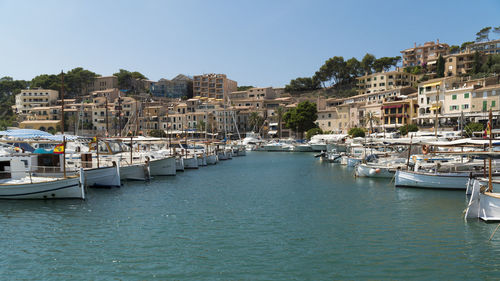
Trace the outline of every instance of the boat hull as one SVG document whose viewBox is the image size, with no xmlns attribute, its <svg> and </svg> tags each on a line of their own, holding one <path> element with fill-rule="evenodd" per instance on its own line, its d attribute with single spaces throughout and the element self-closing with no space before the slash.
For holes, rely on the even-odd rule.
<svg viewBox="0 0 500 281">
<path fill-rule="evenodd" d="M 183 159 L 184 163 L 184 168 L 187 169 L 198 169 L 198 162 L 197 158 L 193 158 L 195 157 L 191 158 L 185 158 Z"/>
<path fill-rule="evenodd" d="M 215 154 L 210 154 L 212 155 L 208 155 L 206 158 L 207 165 L 215 165 L 217 162 L 217 158 Z"/>
<path fill-rule="evenodd" d="M 383 178 L 391 178 L 394 176 L 394 172 L 390 171 L 389 168 L 385 167 L 370 166 L 370 165 L 361 164 L 356 167 L 356 176 L 359 177 Z"/>
<path fill-rule="evenodd" d="M 176 158 L 175 163 L 176 172 L 177 171 L 184 171 L 184 163 L 183 158 Z"/>
<path fill-rule="evenodd" d="M 174 157 L 167 157 L 165 158 L 153 160 L 149 162 L 150 175 L 153 176 L 175 176 L 176 174 L 176 161 Z"/>
<path fill-rule="evenodd" d="M 312 150 L 315 151 L 326 151 L 327 149 L 327 145 L 325 144 L 310 144 Z"/>
<path fill-rule="evenodd" d="M 106 187 L 116 187 L 121 185 L 120 180 L 120 168 L 116 166 L 109 166 L 111 167 L 106 167 L 87 169 L 84 170 L 84 174 L 86 186 L 93 187 L 97 187 L 101 186 Z"/>
<path fill-rule="evenodd" d="M 149 172 L 149 167 L 145 164 L 132 164 L 134 165 L 120 166 L 120 179 L 123 180 L 129 180 L 144 181 L 148 180 L 150 175 Z"/>
<path fill-rule="evenodd" d="M 85 192 L 83 184 L 81 182 L 79 177 L 71 177 L 73 178 L 61 179 L 50 181 L 33 183 L 19 184 L 4 184 L 0 185 L 0 199 L 85 199 Z"/>
<path fill-rule="evenodd" d="M 468 173 L 446 174 L 428 174 L 413 172 L 398 170 L 395 176 L 395 185 L 398 187 L 414 187 L 418 188 L 441 189 L 446 189 L 465 190 L 467 185 L 468 177 Z"/>
</svg>

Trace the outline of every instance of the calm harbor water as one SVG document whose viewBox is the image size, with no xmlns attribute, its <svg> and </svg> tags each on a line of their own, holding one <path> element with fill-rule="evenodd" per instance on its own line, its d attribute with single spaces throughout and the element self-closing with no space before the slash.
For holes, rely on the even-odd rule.
<svg viewBox="0 0 500 281">
<path fill-rule="evenodd" d="M 322 163 L 311 154 L 271 153 L 255 152 L 217 165 L 180 173 L 176 177 L 156 178 L 149 183 L 131 182 L 118 189 L 90 189 L 87 201 L 0 201 L 0 276 L 4 279 L 67 280 L 71 279 L 172 280 L 241 280 L 426 279 L 469 280 L 500 278 L 500 230 L 492 241 L 488 240 L 496 225 L 476 221 L 464 223 L 462 212 L 466 205 L 465 192 L 410 189 L 395 189 L 388 180 L 354 179 L 350 169 L 334 164 Z"/>
</svg>

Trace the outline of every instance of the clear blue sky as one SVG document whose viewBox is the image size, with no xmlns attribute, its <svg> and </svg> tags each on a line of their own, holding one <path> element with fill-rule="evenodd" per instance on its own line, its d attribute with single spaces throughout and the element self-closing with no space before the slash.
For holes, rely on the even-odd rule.
<svg viewBox="0 0 500 281">
<path fill-rule="evenodd" d="M 297 77 L 311 76 L 329 57 L 337 56 L 361 58 L 367 51 L 378 57 L 400 55 L 400 50 L 414 46 L 414 42 L 421 43 L 438 39 L 451 45 L 474 40 L 476 32 L 484 26 L 500 26 L 500 0 L 449 1 L 433 0 L 332 1 L 306 0 L 198 1 L 113 1 L 109 0 L 89 1 L 30 1 L 0 0 L 0 25 L 1 29 L 0 54 L 0 77 L 11 76 L 15 79 L 30 79 L 39 74 L 46 73 L 53 74 L 80 66 L 102 75 L 110 75 L 121 68 L 142 73 L 152 80 L 172 78 L 179 73 L 190 75 L 206 73 L 225 73 L 240 85 L 269 86 L 280 87 Z"/>
</svg>

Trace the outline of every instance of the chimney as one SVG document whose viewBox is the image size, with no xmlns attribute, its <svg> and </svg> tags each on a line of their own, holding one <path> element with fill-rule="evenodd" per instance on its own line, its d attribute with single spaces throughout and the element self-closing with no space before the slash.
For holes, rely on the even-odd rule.
<svg viewBox="0 0 500 281">
<path fill-rule="evenodd" d="M 416 42 L 414 42 L 414 48 L 418 47 L 417 46 Z"/>
<path fill-rule="evenodd" d="M 437 43 L 439 46 L 439 39 L 437 39 Z"/>
</svg>

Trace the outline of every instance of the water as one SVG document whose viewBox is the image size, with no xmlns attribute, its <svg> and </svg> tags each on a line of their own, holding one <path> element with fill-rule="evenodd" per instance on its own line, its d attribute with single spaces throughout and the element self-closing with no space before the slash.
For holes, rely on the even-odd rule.
<svg viewBox="0 0 500 281">
<path fill-rule="evenodd" d="M 350 169 L 333 164 L 322 163 L 309 154 L 269 153 L 255 152 L 217 165 L 179 174 L 175 177 L 153 179 L 150 183 L 128 183 L 118 189 L 91 189 L 87 201 L 0 201 L 0 275 L 3 279 L 44 280 L 95 279 L 148 280 L 253 280 L 412 279 L 419 280 L 440 279 L 455 280 L 500 279 L 500 230 L 492 241 L 488 240 L 496 225 L 475 221 L 465 223 L 461 214 L 467 203 L 463 192 L 410 189 L 395 189 L 388 180 L 354 179 Z"/>
</svg>

